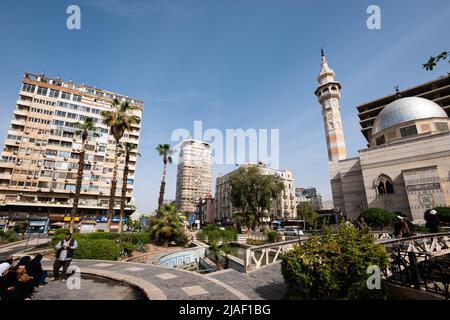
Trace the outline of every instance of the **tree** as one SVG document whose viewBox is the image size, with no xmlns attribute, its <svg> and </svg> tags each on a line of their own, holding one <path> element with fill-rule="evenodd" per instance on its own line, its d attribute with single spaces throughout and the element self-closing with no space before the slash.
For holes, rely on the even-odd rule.
<svg viewBox="0 0 450 320">
<path fill-rule="evenodd" d="M 251 166 L 247 168 L 242 167 L 230 175 L 229 179 L 231 190 L 230 195 L 232 204 L 238 211 L 235 217 L 244 223 L 248 228 L 254 228 L 259 224 L 261 219 L 268 214 L 272 207 L 273 202 L 284 189 L 284 185 L 280 182 L 276 180 L 275 176 L 262 174 L 261 169 L 257 166 Z"/>
<path fill-rule="evenodd" d="M 310 226 L 314 225 L 314 224 L 317 219 L 317 213 L 314 209 L 310 204 L 309 202 L 300 202 L 297 207 L 297 217 L 302 220 L 303 220 L 309 224 Z"/>
<path fill-rule="evenodd" d="M 115 154 L 113 176 L 111 183 L 111 187 L 108 214 L 108 230 L 110 228 L 113 212 L 114 212 L 115 196 L 117 181 L 116 182 L 117 177 L 118 161 L 120 141 L 126 131 L 132 131 L 132 124 L 139 124 L 141 120 L 138 116 L 130 114 L 130 113 L 137 108 L 133 106 L 126 100 L 121 101 L 114 99 L 111 106 L 112 110 L 104 111 L 100 112 L 103 119 L 103 123 L 110 127 L 110 134 L 114 137 L 116 146 L 115 147 Z"/>
<path fill-rule="evenodd" d="M 178 212 L 174 204 L 166 204 L 160 207 L 156 212 L 156 215 L 150 219 L 150 232 L 152 239 L 157 241 L 162 242 L 164 247 L 167 247 L 169 243 L 175 241 L 179 244 L 183 244 L 183 242 L 187 242 L 187 237 L 184 232 Z"/>
<path fill-rule="evenodd" d="M 390 228 L 393 224 L 395 222 L 396 216 L 394 213 L 380 208 L 369 208 L 362 213 L 364 220 L 371 228 L 376 229 L 381 229 Z"/>
<path fill-rule="evenodd" d="M 450 54 L 450 52 L 446 51 L 442 52 L 439 55 L 430 57 L 427 63 L 423 64 L 422 65 L 423 68 L 428 71 L 432 71 L 439 61 L 444 61 L 448 59 L 449 64 L 450 62 L 450 58 L 449 60 Z"/>
<path fill-rule="evenodd" d="M 175 152 L 171 148 L 170 144 L 160 144 L 155 148 L 158 153 L 163 159 L 163 174 L 161 182 L 159 198 L 158 203 L 158 209 L 162 207 L 164 197 L 165 189 L 165 183 L 166 173 L 167 163 L 171 164 L 172 163 L 172 159 L 171 155 Z"/>
<path fill-rule="evenodd" d="M 281 269 L 283 277 L 289 288 L 301 299 L 318 299 L 322 300 L 333 299 L 384 299 L 384 292 L 380 277 L 380 290 L 372 290 L 368 286 L 369 275 L 368 273 L 369 267 L 374 266 L 378 267 L 380 271 L 384 271 L 388 266 L 389 262 L 388 255 L 382 245 L 375 242 L 375 238 L 364 229 L 359 230 L 351 225 L 341 224 L 334 235 L 331 228 L 325 228 L 322 235 L 313 235 L 304 242 L 282 255 Z"/>
<path fill-rule="evenodd" d="M 120 215 L 119 229 L 122 236 L 123 226 L 123 217 L 126 201 L 126 193 L 128 181 L 129 166 L 130 156 L 132 154 L 137 154 L 135 155 L 139 156 L 141 155 L 136 151 L 137 145 L 137 144 L 126 142 L 122 147 L 122 153 L 126 154 L 125 155 L 125 161 L 123 174 L 121 198 Z"/>
<path fill-rule="evenodd" d="M 222 268 L 227 266 L 228 260 L 228 255 L 232 253 L 233 251 L 232 243 L 237 241 L 237 231 L 233 229 L 226 229 L 222 230 L 216 224 L 210 224 L 205 227 L 197 234 L 197 238 L 202 241 L 208 242 L 209 246 L 209 251 L 215 254 L 215 261 L 218 268 Z"/>
<path fill-rule="evenodd" d="M 87 117 L 81 122 L 75 122 L 73 127 L 78 130 L 74 133 L 81 137 L 82 144 L 79 157 L 78 165 L 77 178 L 74 198 L 72 210 L 71 209 L 70 226 L 69 230 L 72 234 L 74 230 L 74 218 L 77 213 L 78 209 L 83 177 L 85 165 L 85 152 L 86 144 L 88 140 L 89 132 L 92 132 L 95 137 L 99 136 L 95 131 L 98 129 L 95 125 L 96 120 L 91 117 Z"/>
</svg>

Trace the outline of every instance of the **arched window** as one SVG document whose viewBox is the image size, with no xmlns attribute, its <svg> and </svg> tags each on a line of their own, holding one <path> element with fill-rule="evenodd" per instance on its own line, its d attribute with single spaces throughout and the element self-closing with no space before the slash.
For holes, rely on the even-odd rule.
<svg viewBox="0 0 450 320">
<path fill-rule="evenodd" d="M 379 195 L 386 194 L 393 194 L 394 192 L 394 188 L 392 180 L 387 176 L 385 175 L 380 175 L 382 176 L 378 177 L 376 185 L 377 191 L 377 192 Z"/>
</svg>

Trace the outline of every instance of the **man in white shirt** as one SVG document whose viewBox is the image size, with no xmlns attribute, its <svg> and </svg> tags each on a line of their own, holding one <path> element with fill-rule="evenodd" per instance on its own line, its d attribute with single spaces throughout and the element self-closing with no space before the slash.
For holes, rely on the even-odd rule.
<svg viewBox="0 0 450 320">
<path fill-rule="evenodd" d="M 64 282 L 66 281 L 66 273 L 69 266 L 72 260 L 73 252 L 78 246 L 78 245 L 75 239 L 71 239 L 71 233 L 66 233 L 65 238 L 60 241 L 56 246 L 57 253 L 56 254 L 56 258 L 53 265 L 53 271 L 54 277 L 52 281 L 60 278 L 59 272 L 61 267 L 63 267 L 61 281 Z"/>
</svg>

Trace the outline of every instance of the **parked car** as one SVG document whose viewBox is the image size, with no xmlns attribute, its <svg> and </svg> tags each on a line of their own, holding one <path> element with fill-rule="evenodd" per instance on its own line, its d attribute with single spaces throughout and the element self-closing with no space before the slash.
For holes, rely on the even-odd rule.
<svg viewBox="0 0 450 320">
<path fill-rule="evenodd" d="M 284 235 L 289 236 L 303 236 L 304 234 L 302 230 L 294 229 L 287 229 L 284 233 Z"/>
</svg>

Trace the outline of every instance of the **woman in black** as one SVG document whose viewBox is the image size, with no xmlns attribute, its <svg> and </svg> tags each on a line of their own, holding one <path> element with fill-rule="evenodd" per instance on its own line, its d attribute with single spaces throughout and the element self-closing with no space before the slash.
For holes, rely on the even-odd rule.
<svg viewBox="0 0 450 320">
<path fill-rule="evenodd" d="M 40 284 L 44 282 L 45 278 L 45 276 L 44 278 L 45 273 L 42 268 L 41 259 L 42 261 L 42 254 L 36 254 L 36 255 L 26 266 L 26 270 L 28 275 L 34 278 L 33 279 L 33 280 L 35 287 L 39 287 Z"/>
</svg>

